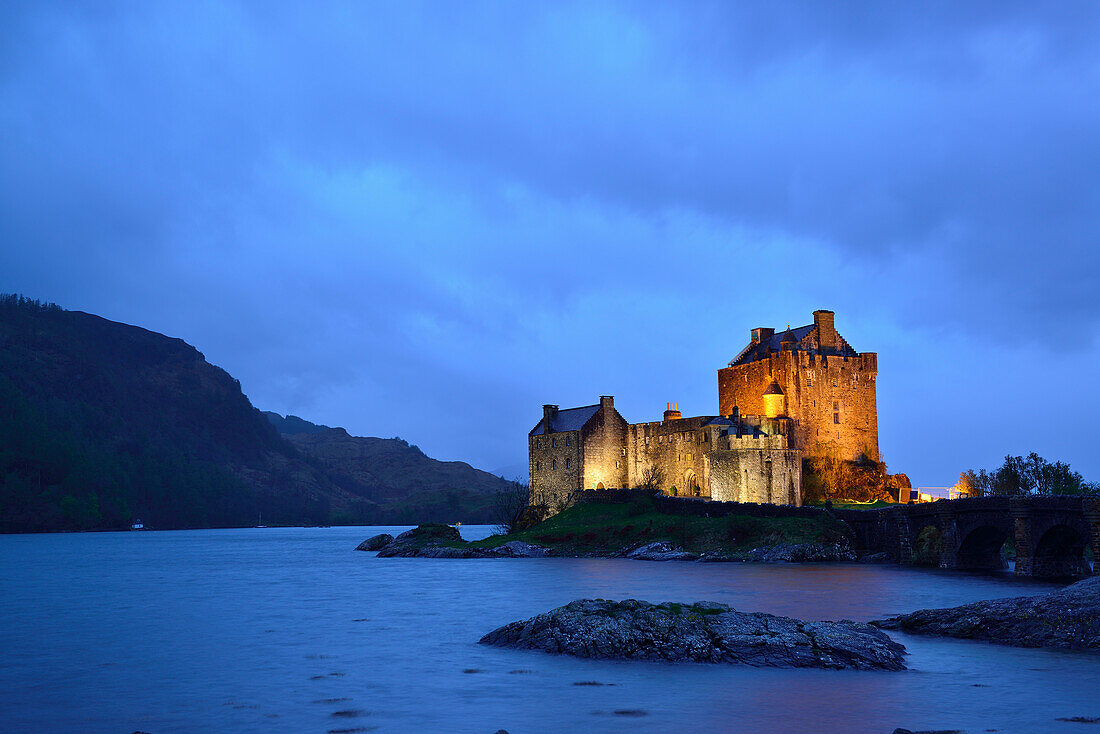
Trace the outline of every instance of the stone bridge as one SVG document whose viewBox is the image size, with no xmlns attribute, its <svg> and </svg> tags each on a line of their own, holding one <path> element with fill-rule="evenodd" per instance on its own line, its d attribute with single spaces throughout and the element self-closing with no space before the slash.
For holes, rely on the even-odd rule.
<svg viewBox="0 0 1100 734">
<path fill-rule="evenodd" d="M 1015 575 L 1046 578 L 1087 576 L 1092 573 L 1084 554 L 1086 545 L 1090 545 L 1095 559 L 1100 559 L 1100 496 L 1044 496 L 1040 497 L 986 497 L 897 506 L 875 510 L 833 510 L 833 514 L 851 526 L 862 549 L 871 552 L 885 552 L 894 562 L 911 563 L 921 531 L 930 526 L 938 529 L 942 542 L 939 566 L 944 569 L 975 570 L 998 570 L 1007 567 L 1000 551 L 1006 540 L 1013 539 L 1017 554 Z"/>
</svg>

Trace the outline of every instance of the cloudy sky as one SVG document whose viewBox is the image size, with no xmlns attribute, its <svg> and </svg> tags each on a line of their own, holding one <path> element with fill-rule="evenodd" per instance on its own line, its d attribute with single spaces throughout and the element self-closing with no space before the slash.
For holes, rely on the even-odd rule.
<svg viewBox="0 0 1100 734">
<path fill-rule="evenodd" d="M 666 401 L 677 401 L 686 415 L 717 411 L 716 372 L 746 344 L 751 327 L 809 324 L 813 308 L 834 309 L 838 329 L 858 351 L 878 351 L 881 448 L 890 467 L 923 485 L 949 485 L 963 468 L 997 466 L 1004 455 L 1037 451 L 1100 480 L 1096 435 L 1100 403 L 1100 9 L 1095 3 L 734 3 L 272 3 L 11 3 L 0 14 L 0 291 L 18 292 L 183 338 L 237 378 L 255 405 L 368 435 L 401 436 L 438 458 L 461 459 L 490 470 L 526 461 L 526 435 L 547 402 L 579 406 L 611 393 L 628 421 L 657 420 Z"/>
</svg>

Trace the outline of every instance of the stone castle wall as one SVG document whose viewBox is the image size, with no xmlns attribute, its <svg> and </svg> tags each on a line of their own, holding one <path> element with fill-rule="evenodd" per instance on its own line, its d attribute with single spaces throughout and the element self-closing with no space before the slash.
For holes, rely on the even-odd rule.
<svg viewBox="0 0 1100 734">
<path fill-rule="evenodd" d="M 553 507 L 570 494 L 581 487 L 582 465 L 582 442 L 581 430 L 542 435 L 529 436 L 529 468 L 531 503 Z"/>
<path fill-rule="evenodd" d="M 653 467 L 660 469 L 664 479 L 662 489 L 684 496 L 710 496 L 710 470 L 708 453 L 714 449 L 721 429 L 717 426 L 703 426 L 708 418 L 696 417 L 658 422 L 630 424 L 627 437 L 628 443 L 628 454 L 631 459 L 629 480 L 632 487 L 640 485 L 648 468 Z"/>
<path fill-rule="evenodd" d="M 762 439 L 746 439 L 761 448 L 739 445 L 740 439 L 735 443 L 736 449 L 715 451 L 710 455 L 711 471 L 711 498 L 716 501 L 730 502 L 770 503 L 801 506 L 801 480 L 802 454 L 798 450 L 770 447 L 769 442 L 781 437 L 766 437 Z"/>
<path fill-rule="evenodd" d="M 630 486 L 628 479 L 628 450 L 627 443 L 628 425 L 610 402 L 603 404 L 601 411 L 595 416 L 595 425 L 583 434 L 583 477 L 578 489 L 619 488 Z M 601 403 L 608 399 L 601 398 Z"/>
<path fill-rule="evenodd" d="M 794 422 L 792 447 L 800 449 L 810 456 L 821 456 L 835 446 L 843 458 L 854 460 L 864 453 L 874 460 L 879 460 L 876 398 L 877 354 L 865 353 L 852 357 L 780 351 L 758 361 L 719 370 L 719 413 L 729 415 L 736 406 L 744 414 L 765 414 L 764 391 L 774 378 L 786 396 L 786 413 Z"/>
</svg>

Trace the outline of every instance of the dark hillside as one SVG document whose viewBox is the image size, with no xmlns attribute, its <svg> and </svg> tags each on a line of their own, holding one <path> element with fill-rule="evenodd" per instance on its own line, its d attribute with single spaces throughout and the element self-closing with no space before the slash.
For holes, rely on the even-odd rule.
<svg viewBox="0 0 1100 734">
<path fill-rule="evenodd" d="M 0 296 L 0 532 L 125 528 L 138 519 L 155 529 L 254 525 L 262 517 L 264 524 L 413 523 L 432 521 L 488 522 L 495 493 L 508 486 L 503 480 L 459 462 L 438 462 L 400 439 L 360 438 L 295 417 L 260 413 L 242 392 L 239 382 L 180 339 L 16 296 Z"/>
<path fill-rule="evenodd" d="M 317 425 L 293 416 L 282 417 L 275 413 L 266 413 L 269 419 L 296 448 L 318 462 L 329 474 L 353 489 L 357 495 L 379 505 L 370 511 L 381 523 L 421 522 L 425 518 L 437 521 L 491 522 L 491 497 L 510 488 L 511 483 L 460 461 L 445 462 L 428 457 L 418 447 L 398 438 L 351 437 L 344 429 Z"/>
<path fill-rule="evenodd" d="M 353 498 L 298 454 L 242 394 L 239 383 L 224 371 L 207 363 L 202 354 L 185 342 L 136 327 L 14 296 L 0 298 L 0 530 L 17 531 L 124 527 L 137 518 L 157 528 L 253 525 L 262 511 L 266 522 L 319 522 L 327 520 L 334 505 L 346 506 Z"/>
</svg>

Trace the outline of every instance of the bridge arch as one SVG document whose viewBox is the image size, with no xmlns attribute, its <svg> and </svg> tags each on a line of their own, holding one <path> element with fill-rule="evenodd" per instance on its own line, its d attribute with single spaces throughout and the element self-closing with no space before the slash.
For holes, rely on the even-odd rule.
<svg viewBox="0 0 1100 734">
<path fill-rule="evenodd" d="M 956 568 L 963 570 L 1002 570 L 1008 567 L 1002 552 L 1002 548 L 1010 535 L 1004 527 L 984 523 L 972 529 L 961 539 L 956 554 Z"/>
<path fill-rule="evenodd" d="M 1077 529 L 1067 524 L 1055 524 L 1042 533 L 1035 545 L 1031 560 L 1031 575 L 1036 576 L 1054 578 L 1087 576 L 1092 572 L 1084 555 L 1086 540 Z"/>
</svg>

